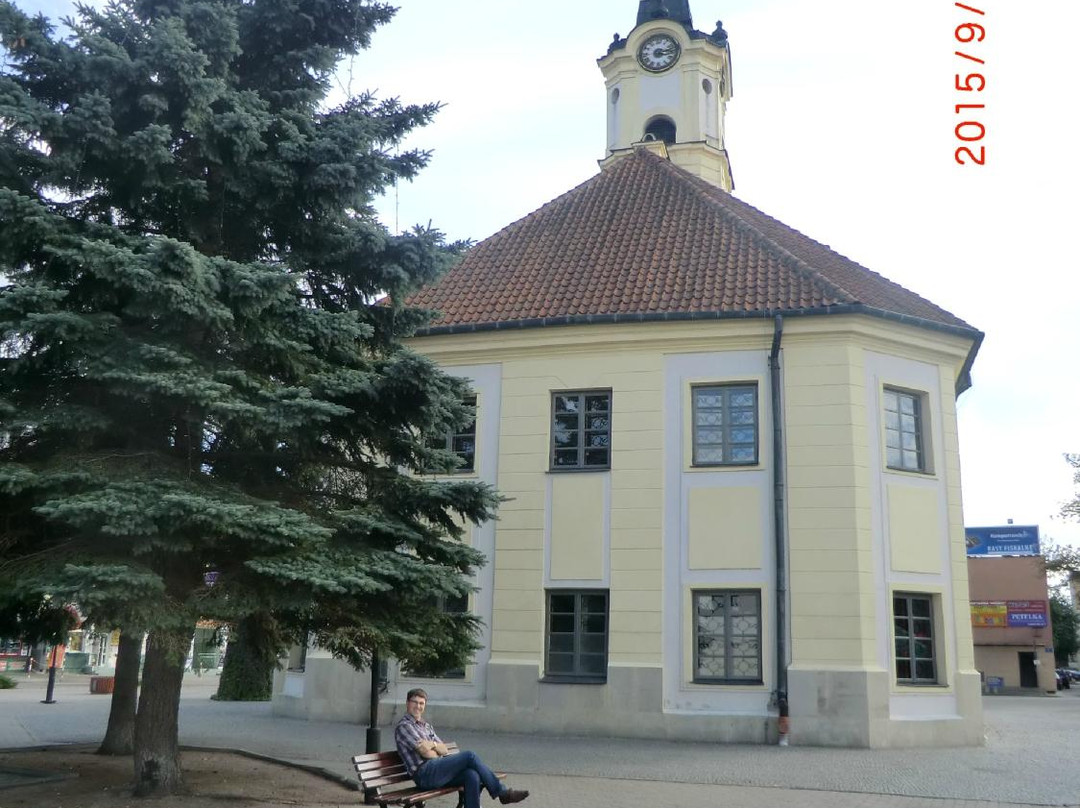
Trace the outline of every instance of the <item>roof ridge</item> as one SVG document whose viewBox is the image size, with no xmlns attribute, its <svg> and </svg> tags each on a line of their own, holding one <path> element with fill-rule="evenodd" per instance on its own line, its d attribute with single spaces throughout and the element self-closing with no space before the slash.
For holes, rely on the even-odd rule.
<svg viewBox="0 0 1080 808">
<path fill-rule="evenodd" d="M 803 239 L 821 249 L 829 252 L 861 271 L 873 276 L 890 287 L 960 322 L 964 322 L 959 316 L 900 283 L 840 252 L 834 248 L 791 226 L 744 200 L 655 155 L 651 156 L 669 164 L 670 168 L 685 175 L 698 193 L 702 193 L 716 205 L 720 207 L 738 223 L 765 239 L 786 255 L 790 256 L 804 272 L 808 269 L 812 278 L 834 292 L 851 300 L 874 305 L 860 296 L 849 291 L 847 287 L 832 279 L 792 252 L 735 211 L 726 208 L 727 199 L 747 209 L 797 239 Z"/>
<path fill-rule="evenodd" d="M 602 171 L 587 178 L 570 189 L 560 194 L 521 216 L 478 242 L 473 246 L 478 246 L 500 237 L 509 231 L 522 224 L 528 219 L 557 204 L 567 197 L 576 193 L 586 186 L 599 181 L 605 175 Z"/>
<path fill-rule="evenodd" d="M 960 317 L 953 312 L 937 304 L 915 291 L 885 275 L 846 255 L 829 245 L 825 244 L 743 200 L 737 197 L 731 196 L 737 203 L 748 208 L 758 215 L 766 219 L 797 237 L 807 240 L 823 250 L 827 250 L 861 271 L 873 276 L 880 281 L 897 290 L 959 321 L 964 322 Z M 846 287 L 836 284 L 841 290 Z"/>
<path fill-rule="evenodd" d="M 712 207 L 717 209 L 739 229 L 753 233 L 761 240 L 766 241 L 794 263 L 796 268 L 806 277 L 821 285 L 824 290 L 840 298 L 844 298 L 851 302 L 864 302 L 841 285 L 825 277 L 801 258 L 793 253 L 766 233 L 731 210 L 714 194 L 718 191 L 752 209 L 759 214 L 782 224 L 748 203 L 713 185 L 665 159 L 653 154 L 646 149 L 640 149 L 641 154 L 647 154 L 661 165 L 665 165 L 681 179 L 688 181 L 695 193 Z"/>
</svg>

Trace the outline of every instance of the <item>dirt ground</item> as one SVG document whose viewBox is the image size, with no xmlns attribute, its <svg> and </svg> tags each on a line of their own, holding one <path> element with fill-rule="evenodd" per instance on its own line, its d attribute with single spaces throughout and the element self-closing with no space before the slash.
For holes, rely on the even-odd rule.
<svg viewBox="0 0 1080 808">
<path fill-rule="evenodd" d="M 187 751 L 181 754 L 187 795 L 153 799 L 137 799 L 130 794 L 133 775 L 131 758 L 100 757 L 86 750 L 58 749 L 32 752 L 0 752 L 0 770 L 47 772 L 63 775 L 66 779 L 0 789 L 0 808 L 257 808 L 282 808 L 286 806 L 306 806 L 310 808 L 329 808 L 333 806 L 359 806 L 362 802 L 359 792 L 350 790 L 338 783 L 305 771 L 234 754 Z"/>
</svg>

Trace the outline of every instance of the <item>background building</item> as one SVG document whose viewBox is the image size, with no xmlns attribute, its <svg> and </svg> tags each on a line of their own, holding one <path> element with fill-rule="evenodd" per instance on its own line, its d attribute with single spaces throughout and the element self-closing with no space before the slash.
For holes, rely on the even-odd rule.
<svg viewBox="0 0 1080 808">
<path fill-rule="evenodd" d="M 459 472 L 492 483 L 507 498 L 496 521 L 474 529 L 471 541 L 489 557 L 467 607 L 484 619 L 483 648 L 466 670 L 424 680 L 388 669 L 388 710 L 400 710 L 405 690 L 422 683 L 439 727 L 774 743 L 781 706 L 791 709 L 791 743 L 873 746 L 980 744 L 982 740 L 980 678 L 973 659 L 955 410 L 983 335 L 964 321 L 736 199 L 724 139 L 724 109 L 732 94 L 730 51 L 722 26 L 708 34 L 694 29 L 687 2 L 641 1 L 635 28 L 598 61 L 606 86 L 608 148 L 600 174 L 476 246 L 455 269 L 412 301 L 442 314 L 412 345 L 472 384 L 478 417 L 471 433 L 446 437 L 463 459 Z M 276 682 L 275 710 L 282 714 L 365 720 L 367 679 L 313 648 Z"/>
<path fill-rule="evenodd" d="M 983 678 L 984 691 L 992 693 L 1028 692 L 1039 691 L 1055 694 L 1056 688 L 1053 637 L 1045 563 L 1039 552 L 1038 527 L 1009 525 L 995 528 L 970 528 L 966 530 L 975 663 Z"/>
</svg>

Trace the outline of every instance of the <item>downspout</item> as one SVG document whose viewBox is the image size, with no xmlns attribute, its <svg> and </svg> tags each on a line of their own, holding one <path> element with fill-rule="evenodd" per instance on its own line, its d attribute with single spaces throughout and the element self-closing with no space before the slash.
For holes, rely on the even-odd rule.
<svg viewBox="0 0 1080 808">
<path fill-rule="evenodd" d="M 779 354 L 783 331 L 783 316 L 776 315 L 774 321 L 774 332 L 769 361 L 771 392 L 771 410 L 773 430 L 773 459 L 774 523 L 776 566 L 776 683 L 775 699 L 778 709 L 779 746 L 787 746 L 789 724 L 788 711 L 787 642 L 787 577 L 785 517 L 785 497 L 786 493 L 783 460 L 783 419 Z"/>
</svg>

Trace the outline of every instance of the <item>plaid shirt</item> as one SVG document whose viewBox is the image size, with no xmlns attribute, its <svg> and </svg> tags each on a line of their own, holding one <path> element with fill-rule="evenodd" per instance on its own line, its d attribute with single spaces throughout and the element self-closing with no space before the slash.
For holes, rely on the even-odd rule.
<svg viewBox="0 0 1080 808">
<path fill-rule="evenodd" d="M 431 741 L 437 743 L 443 743 L 430 724 L 424 721 L 415 719 L 407 712 L 397 723 L 395 729 L 395 741 L 397 749 L 411 776 L 415 776 L 416 772 L 425 761 L 416 750 L 417 744 L 421 741 Z"/>
</svg>

